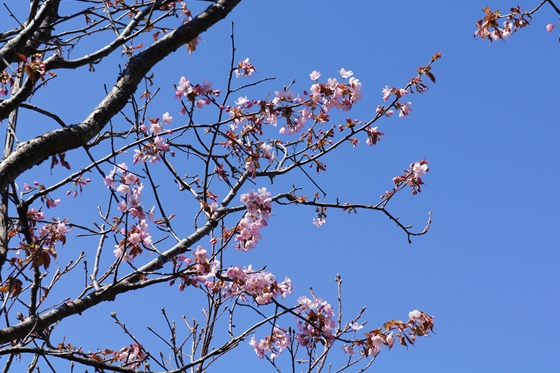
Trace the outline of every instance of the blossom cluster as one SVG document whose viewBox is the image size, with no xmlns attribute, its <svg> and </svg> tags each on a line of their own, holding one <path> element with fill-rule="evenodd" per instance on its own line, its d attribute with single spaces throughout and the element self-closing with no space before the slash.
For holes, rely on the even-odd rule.
<svg viewBox="0 0 560 373">
<path fill-rule="evenodd" d="M 1 72 L 0 73 L 0 96 L 7 96 L 9 92 L 13 86 L 14 82 L 14 77 L 11 75 L 5 70 Z"/>
<path fill-rule="evenodd" d="M 46 194 L 42 193 L 40 197 L 41 201 L 45 204 L 47 208 L 54 208 L 62 201 L 59 199 L 54 199 L 50 197 L 48 193 Z M 25 182 L 23 188 L 24 192 L 43 191 L 46 189 L 45 186 L 37 181 L 33 181 L 33 185 L 26 183 Z"/>
<path fill-rule="evenodd" d="M 212 96 L 218 97 L 220 94 L 220 90 L 213 90 L 213 84 L 206 79 L 204 80 L 203 84 L 193 84 L 183 76 L 179 79 L 179 84 L 175 86 L 175 98 L 180 100 L 184 97 L 190 102 L 199 108 L 203 108 L 205 105 L 209 105 L 212 101 Z M 181 114 L 186 114 L 186 109 L 184 105 Z"/>
<path fill-rule="evenodd" d="M 246 58 L 246 59 L 238 63 L 237 68 L 234 70 L 237 78 L 238 77 L 251 76 L 253 72 L 257 71 L 256 70 L 254 66 L 249 60 L 249 58 Z"/>
<path fill-rule="evenodd" d="M 207 286 L 209 288 L 214 288 L 214 284 L 213 279 L 218 272 L 221 264 L 219 260 L 211 260 L 211 258 L 208 254 L 206 249 L 201 246 L 198 246 L 193 253 L 192 259 L 182 254 L 176 258 L 176 265 L 185 264 L 186 268 L 181 276 L 181 285 L 180 283 L 179 288 L 182 292 L 186 286 L 193 286 L 197 287 L 203 285 Z M 171 280 L 170 285 L 174 285 L 174 280 Z"/>
<path fill-rule="evenodd" d="M 245 160 L 245 170 L 251 173 L 252 178 L 256 178 L 256 172 L 260 167 L 260 158 L 268 159 L 270 166 L 274 163 L 275 155 L 274 157 L 273 147 L 270 143 L 260 142 L 253 148 L 252 146 L 246 149 L 249 154 L 247 156 Z"/>
<path fill-rule="evenodd" d="M 235 102 L 236 106 L 222 108 L 229 114 L 232 121 L 231 129 L 236 130 L 241 126 L 241 134 L 261 133 L 263 124 L 277 126 L 280 118 L 285 118 L 285 123 L 279 130 L 280 134 L 298 134 L 309 120 L 323 123 L 328 121 L 328 110 L 337 109 L 344 111 L 350 110 L 354 104 L 362 98 L 362 84 L 357 78 L 352 77 L 353 73 L 342 68 L 339 72 L 343 79 L 350 78 L 347 82 L 340 82 L 335 78 L 329 78 L 326 83 L 320 83 L 318 80 L 321 75 L 319 71 L 313 71 L 309 77 L 316 82 L 311 85 L 309 92 L 304 91 L 303 95 L 298 95 L 286 88 L 275 92 L 274 98 L 270 101 L 262 100 L 250 100 L 245 97 L 241 97 Z M 254 70 L 254 66 L 251 68 L 247 67 L 248 60 L 239 63 L 239 66 L 245 66 L 247 73 L 241 74 L 249 76 Z M 260 110 L 256 113 L 247 112 L 255 106 Z"/>
<path fill-rule="evenodd" d="M 144 348 L 141 344 L 135 343 L 128 346 L 124 347 L 118 351 L 114 351 L 107 349 L 101 352 L 100 355 L 113 355 L 109 358 L 109 362 L 122 362 L 124 367 L 131 369 L 135 369 L 139 367 L 142 362 L 146 361 L 148 356 Z M 92 360 L 99 360 L 99 356 L 96 354 L 92 354 Z"/>
<path fill-rule="evenodd" d="M 123 235 L 123 238 L 115 247 L 114 253 L 117 258 L 121 258 L 131 263 L 137 255 L 141 254 L 143 250 L 142 246 L 149 247 L 152 243 L 152 238 L 148 230 L 147 215 L 153 222 L 153 217 L 154 207 L 146 213 L 141 205 L 143 185 L 137 175 L 128 171 L 128 167 L 124 162 L 114 167 L 104 179 L 104 183 L 108 188 L 120 193 L 122 199 L 118 204 L 118 210 L 123 214 L 128 214 L 137 220 L 136 224 L 120 228 L 119 232 Z M 116 228 L 122 221 L 122 219 L 116 219 Z"/>
<path fill-rule="evenodd" d="M 334 110 L 349 111 L 362 97 L 362 84 L 352 71 L 342 68 L 338 71 L 342 79 L 329 78 L 324 82 L 319 81 L 321 73 L 315 70 L 309 76 L 313 82 L 309 89 L 297 95 L 288 87 L 275 91 L 273 97 L 262 100 L 257 100 L 242 96 L 237 98 L 232 105 L 218 105 L 211 96 L 219 94 L 207 80 L 201 85 L 194 86 L 183 76 L 175 89 L 175 98 L 187 97 L 193 104 L 193 108 L 202 107 L 212 102 L 221 110 L 229 115 L 229 129 L 219 132 L 223 139 L 217 143 L 237 155 L 242 167 L 255 179 L 259 169 L 275 165 L 275 152 L 286 152 L 282 145 L 291 144 L 303 144 L 312 152 L 302 154 L 308 158 L 313 157 L 312 153 L 322 153 L 335 143 L 333 129 L 323 130 L 321 125 L 331 122 L 331 114 Z M 412 111 L 411 102 L 399 100 L 412 91 L 423 93 L 428 87 L 422 82 L 422 76 L 427 75 L 433 83 L 436 77 L 430 72 L 431 64 L 442 56 L 439 52 L 433 56 L 429 65 L 418 68 L 418 76 L 411 79 L 404 89 L 386 86 L 382 91 L 384 102 L 394 95 L 396 99 L 387 106 L 381 105 L 376 108 L 377 119 L 382 116 L 390 117 L 398 110 L 400 118 L 409 116 Z M 365 143 L 371 146 L 377 144 L 383 134 L 378 128 L 367 125 L 356 119 L 346 118 L 346 124 L 337 125 L 340 132 L 350 129 L 353 134 L 346 135 L 346 139 L 356 146 L 360 143 L 353 133 L 365 132 L 367 136 Z M 263 135 L 265 125 L 280 127 L 279 134 L 300 135 L 299 139 L 285 142 L 278 140 L 260 141 Z M 248 58 L 238 63 L 234 70 L 238 76 L 250 76 L 257 70 Z M 315 166 L 318 172 L 326 170 L 326 165 L 314 157 L 309 167 Z M 220 180 L 227 180 L 221 165 L 215 169 Z M 268 165 L 263 164 L 262 159 L 268 159 Z M 186 108 L 183 103 L 182 114 L 186 113 Z"/>
<path fill-rule="evenodd" d="M 271 203 L 270 194 L 265 187 L 257 189 L 257 191 L 251 190 L 240 197 L 241 202 L 246 206 L 246 213 L 237 225 L 236 230 L 238 233 L 235 238 L 235 249 L 245 251 L 252 250 L 261 238 L 260 229 L 268 225 L 267 221 L 271 214 Z"/>
<path fill-rule="evenodd" d="M 414 310 L 409 313 L 409 318 L 408 322 L 396 320 L 391 320 L 384 324 L 384 328 L 374 329 L 364 334 L 365 338 L 352 340 L 351 343 L 343 344 L 342 349 L 348 355 L 352 356 L 357 352 L 353 349 L 356 347 L 360 348 L 362 356 L 369 356 L 374 357 L 378 355 L 384 345 L 391 349 L 397 340 L 404 346 L 413 345 L 417 337 L 427 335 L 433 331 L 433 317 L 428 315 L 423 312 L 418 310 Z M 355 331 L 364 328 L 355 323 L 349 327 Z"/>
<path fill-rule="evenodd" d="M 333 345 L 334 339 L 333 330 L 335 326 L 334 315 L 334 311 L 331 305 L 320 298 L 313 296 L 313 300 L 302 295 L 297 302 L 299 306 L 295 311 L 297 315 L 297 324 L 298 332 L 295 334 L 299 344 L 308 348 L 314 348 L 318 342 L 322 344 Z"/>
<path fill-rule="evenodd" d="M 488 7 L 482 9 L 485 14 L 484 18 L 476 22 L 477 29 L 474 34 L 474 37 L 480 36 L 483 41 L 486 37 L 490 42 L 498 40 L 504 40 L 520 29 L 529 25 L 531 16 L 529 12 L 522 12 L 520 6 L 514 7 L 510 8 L 510 13 L 502 16 L 500 10 L 493 11 Z M 501 27 L 498 20 L 506 18 Z"/>
<path fill-rule="evenodd" d="M 141 125 L 141 131 L 148 132 L 153 136 L 153 139 L 139 149 L 135 149 L 135 153 L 133 157 L 133 165 L 140 161 L 140 162 L 144 163 L 149 160 L 151 164 L 161 160 L 161 154 L 170 151 L 170 145 L 159 135 L 165 132 L 159 119 L 150 118 L 150 128 L 148 129 L 146 125 Z M 162 122 L 168 125 L 172 123 L 173 119 L 167 112 L 162 115 Z M 174 151 L 169 153 L 174 157 Z M 171 131 L 165 131 L 167 133 L 171 133 Z"/>
<path fill-rule="evenodd" d="M 213 293 L 221 293 L 223 300 L 237 298 L 243 301 L 253 300 L 256 304 L 263 305 L 271 303 L 273 298 L 285 297 L 293 292 L 292 284 L 290 279 L 286 277 L 284 281 L 278 282 L 272 273 L 262 270 L 254 270 L 251 265 L 247 268 L 231 267 L 224 271 L 220 270 L 221 261 L 211 258 L 202 246 L 198 246 L 190 258 L 182 254 L 175 259 L 175 265 L 178 267 L 184 264 L 185 268 L 181 271 L 179 288 L 182 292 L 186 286 L 204 286 Z M 169 285 L 175 284 L 173 279 Z"/>
<path fill-rule="evenodd" d="M 383 195 L 379 198 L 385 199 L 389 198 L 400 189 L 403 184 L 407 184 L 411 189 L 411 193 L 414 195 L 421 192 L 421 187 L 424 183 L 421 177 L 429 171 L 428 162 L 426 159 L 420 161 L 411 163 L 409 169 L 403 170 L 403 174 L 393 178 L 393 182 L 396 186 L 390 191 L 388 191 Z"/>
<path fill-rule="evenodd" d="M 270 358 L 273 359 L 279 356 L 283 349 L 288 348 L 290 343 L 290 338 L 288 334 L 282 329 L 276 326 L 274 326 L 272 333 L 268 336 L 263 339 L 258 340 L 253 336 L 248 344 L 253 347 L 255 352 L 259 358 L 264 358 L 266 353 L 270 351 Z"/>
<path fill-rule="evenodd" d="M 234 267 L 228 268 L 222 275 L 227 279 L 217 283 L 217 287 L 222 291 L 222 296 L 227 299 L 238 297 L 243 301 L 247 301 L 247 296 L 251 297 L 257 304 L 262 305 L 271 303 L 273 298 L 281 297 L 283 298 L 292 293 L 293 288 L 290 278 L 286 277 L 284 281 L 280 283 L 277 282 L 273 274 L 264 270 L 256 271 L 250 265 L 248 268 Z"/>
<path fill-rule="evenodd" d="M 52 218 L 51 221 L 45 221 L 45 213 L 39 210 L 32 208 L 27 211 L 27 222 L 26 229 L 30 236 L 32 241 L 28 243 L 25 237 L 21 233 L 23 229 L 19 220 L 15 221 L 10 227 L 8 235 L 11 238 L 17 235 L 21 235 L 21 240 L 18 247 L 17 256 L 9 259 L 10 264 L 21 268 L 30 262 L 33 267 L 43 267 L 48 270 L 52 259 L 56 259 L 57 256 L 56 245 L 59 241 L 63 246 L 66 242 L 66 236 L 72 229 L 67 226 L 68 218 L 63 220 Z M 22 252 L 26 256 L 23 258 L 19 256 Z"/>
<path fill-rule="evenodd" d="M 355 103 L 362 98 L 362 83 L 356 78 L 352 76 L 354 72 L 343 69 L 338 71 L 343 79 L 350 78 L 347 83 L 340 83 L 334 78 L 329 78 L 325 84 L 322 84 L 317 81 L 321 74 L 317 71 L 313 71 L 309 77 L 317 82 L 310 87 L 311 94 L 310 95 L 311 102 L 315 105 L 321 103 L 323 110 L 328 111 L 332 108 L 339 109 L 343 111 L 349 111 Z"/>
</svg>

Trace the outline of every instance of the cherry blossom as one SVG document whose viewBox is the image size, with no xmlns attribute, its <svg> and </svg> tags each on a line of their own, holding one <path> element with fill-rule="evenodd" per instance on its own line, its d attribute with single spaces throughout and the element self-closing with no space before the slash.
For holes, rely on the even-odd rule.
<svg viewBox="0 0 560 373">
<path fill-rule="evenodd" d="M 163 114 L 162 119 L 165 124 L 170 125 L 172 123 L 173 119 L 173 117 L 169 115 L 169 113 L 167 112 Z"/>
<path fill-rule="evenodd" d="M 238 233 L 235 239 L 236 243 L 235 248 L 242 251 L 252 250 L 261 237 L 260 229 L 268 225 L 267 220 L 271 214 L 271 204 L 270 193 L 263 187 L 257 191 L 251 190 L 247 193 L 241 195 L 240 200 L 246 206 L 247 212 L 246 214 L 239 222 L 236 229 Z"/>
<path fill-rule="evenodd" d="M 257 71 L 256 70 L 252 63 L 249 60 L 249 58 L 246 58 L 246 59 L 240 62 L 239 63 L 236 70 L 235 69 L 236 77 L 251 76 L 253 72 Z"/>
<path fill-rule="evenodd" d="M 321 74 L 321 73 L 316 70 L 314 70 L 310 75 L 310 79 L 313 80 L 318 80 L 320 78 Z"/>
<path fill-rule="evenodd" d="M 398 109 L 400 110 L 399 117 L 401 117 L 408 116 L 409 114 L 412 110 L 410 106 L 411 104 L 411 102 L 408 102 L 404 103 L 400 103 L 400 105 L 398 105 Z"/>
<path fill-rule="evenodd" d="M 326 223 L 326 219 L 321 219 L 313 218 L 313 220 L 312 220 L 314 225 L 315 225 L 319 228 L 324 224 Z"/>
<path fill-rule="evenodd" d="M 392 92 L 392 88 L 391 90 L 388 86 L 384 86 L 386 87 L 382 90 L 383 98 L 383 100 L 386 102 L 391 94 Z"/>
<path fill-rule="evenodd" d="M 351 71 L 347 71 L 343 68 L 342 67 L 339 71 L 339 72 L 343 79 L 345 79 L 353 75 L 353 72 Z"/>
<path fill-rule="evenodd" d="M 415 322 L 421 322 L 423 321 L 423 317 L 422 312 L 417 310 L 412 310 L 414 311 L 409 312 L 409 319 Z"/>
<path fill-rule="evenodd" d="M 299 344 L 308 348 L 314 348 L 318 342 L 325 344 L 330 345 L 334 342 L 333 330 L 335 325 L 334 316 L 334 311 L 331 305 L 320 298 L 313 297 L 313 300 L 302 295 L 297 302 L 299 306 L 295 312 L 302 317 L 296 317 L 297 322 L 298 332 L 296 336 Z"/>
<path fill-rule="evenodd" d="M 278 327 L 274 326 L 272 334 L 261 340 L 256 340 L 254 336 L 250 340 L 249 344 L 254 348 L 255 352 L 259 358 L 264 358 L 266 353 L 269 352 L 271 353 L 270 358 L 273 359 L 279 356 L 283 349 L 288 348 L 290 343 L 290 337 L 285 331 Z"/>
<path fill-rule="evenodd" d="M 140 366 L 141 362 L 147 359 L 147 355 L 142 345 L 135 343 L 123 348 L 114 354 L 114 360 L 121 361 L 127 366 L 125 367 L 134 369 Z"/>
</svg>

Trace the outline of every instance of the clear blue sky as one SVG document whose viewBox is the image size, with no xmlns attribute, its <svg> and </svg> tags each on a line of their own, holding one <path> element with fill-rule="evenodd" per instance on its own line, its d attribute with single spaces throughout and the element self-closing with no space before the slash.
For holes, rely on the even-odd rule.
<svg viewBox="0 0 560 373">
<path fill-rule="evenodd" d="M 277 2 L 246 0 L 225 20 L 207 32 L 192 58 L 182 49 L 155 70 L 155 84 L 162 89 L 152 116 L 168 111 L 179 121 L 178 105 L 173 99 L 173 86 L 181 76 L 200 82 L 207 77 L 218 87 L 224 84 L 229 63 L 231 20 L 234 24 L 238 61 L 250 56 L 257 69 L 256 79 L 274 76 L 277 80 L 255 91 L 265 95 L 295 80 L 294 92 L 310 88 L 309 72 L 317 69 L 325 76 L 337 77 L 339 68 L 351 69 L 363 84 L 364 97 L 350 115 L 368 121 L 382 100 L 381 89 L 386 86 L 402 86 L 439 50 L 443 56 L 432 68 L 438 82 L 423 95 L 409 95 L 413 110 L 408 118 L 391 117 L 377 123 L 386 136 L 372 149 L 363 142 L 355 149 L 350 146 L 329 159 L 327 172 L 316 179 L 331 200 L 376 203 L 396 175 L 414 161 L 425 158 L 431 163 L 422 193 L 414 197 L 403 191 L 389 209 L 421 231 L 430 211 L 434 211 L 431 232 L 408 243 L 404 234 L 381 214 L 360 212 L 356 215 L 327 210 L 327 224 L 319 229 L 311 224 L 315 211 L 303 207 L 275 208 L 257 250 L 231 258 L 239 265 L 265 266 L 279 277 L 291 276 L 297 296 L 308 294 L 308 287 L 330 302 L 336 302 L 335 274 L 343 275 L 345 314 L 348 321 L 364 304 L 369 327 L 381 326 L 387 319 L 404 319 L 413 308 L 435 315 L 435 335 L 419 339 L 416 348 L 396 347 L 380 354 L 371 371 L 460 372 L 560 372 L 556 324 L 560 300 L 559 188 L 560 132 L 559 105 L 558 32 L 546 33 L 545 26 L 559 19 L 546 5 L 534 16 L 532 24 L 507 40 L 491 43 L 473 38 L 475 22 L 483 16 L 482 7 L 506 10 L 519 4 L 507 0 L 445 1 L 289 1 Z M 116 345 L 89 345 L 117 349 L 130 342 L 112 325 L 108 313 L 116 309 L 138 337 L 146 337 L 145 324 L 163 326 L 159 309 L 164 302 L 177 321 L 184 312 L 192 319 L 189 295 L 163 285 L 150 294 L 128 294 L 122 301 L 103 305 L 98 313 L 88 313 L 67 322 L 106 339 L 109 334 Z M 63 118 L 70 123 L 81 121 L 103 93 L 100 81 L 112 86 L 117 68 L 113 66 L 81 80 L 68 71 L 48 89 L 66 89 L 67 96 L 55 96 L 67 108 Z M 242 345 L 226 364 L 239 363 L 229 371 L 247 372 L 247 361 L 255 372 L 271 369 L 265 361 L 258 360 L 249 345 Z M 80 201 L 91 203 L 90 214 L 96 215 L 96 191 L 105 192 L 98 177 Z M 264 185 L 279 193 L 285 185 L 304 185 L 309 196 L 316 191 L 300 174 L 282 184 Z M 55 105 L 45 93 L 36 97 L 37 103 Z M 189 0 L 188 4 L 195 13 L 207 4 Z M 523 0 L 522 9 L 532 9 L 538 1 Z M 47 184 L 50 172 L 46 163 L 41 171 Z M 6 12 L 0 12 L 0 24 L 6 22 Z M 64 172 L 57 169 L 51 181 Z"/>
</svg>

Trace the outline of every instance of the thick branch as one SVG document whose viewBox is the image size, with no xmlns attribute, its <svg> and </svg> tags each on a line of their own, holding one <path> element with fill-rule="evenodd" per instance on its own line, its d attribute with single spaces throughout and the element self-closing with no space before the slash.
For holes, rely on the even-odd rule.
<svg viewBox="0 0 560 373">
<path fill-rule="evenodd" d="M 226 213 L 226 209 L 221 209 L 221 213 L 214 219 L 210 221 L 190 236 L 184 239 L 173 247 L 158 257 L 142 267 L 136 272 L 125 279 L 113 285 L 102 287 L 100 291 L 91 293 L 80 299 L 69 301 L 46 313 L 35 317 L 29 317 L 19 324 L 6 328 L 0 329 L 0 345 L 23 338 L 34 331 L 39 331 L 43 330 L 50 325 L 58 322 L 65 318 L 76 314 L 80 314 L 86 310 L 104 301 L 111 301 L 115 299 L 117 295 L 143 287 L 142 283 L 138 282 L 142 273 L 151 272 L 160 268 L 175 256 L 185 252 L 195 243 L 208 234 L 214 229 L 219 219 Z"/>
<path fill-rule="evenodd" d="M 0 165 L 0 191 L 15 179 L 23 172 L 47 159 L 52 155 L 82 146 L 99 133 L 112 117 L 118 113 L 126 104 L 130 96 L 135 92 L 138 85 L 142 79 L 155 65 L 180 47 L 196 38 L 202 33 L 222 19 L 226 17 L 241 0 L 220 0 L 195 18 L 164 37 L 159 41 L 131 59 L 127 68 L 113 88 L 104 99 L 82 123 L 46 133 L 36 138 L 22 144 L 8 157 Z M 3 113 L 0 104 L 0 119 L 8 113 Z"/>
<path fill-rule="evenodd" d="M 14 38 L 5 44 L 0 50 L 0 71 L 2 71 L 7 67 L 7 63 L 11 63 L 20 61 L 15 52 L 28 56 L 36 50 L 39 45 L 48 41 L 52 31 L 51 25 L 55 22 L 58 17 L 58 8 L 61 0 L 46 0 L 43 4 L 40 10 L 33 21 L 26 27 Z"/>
</svg>

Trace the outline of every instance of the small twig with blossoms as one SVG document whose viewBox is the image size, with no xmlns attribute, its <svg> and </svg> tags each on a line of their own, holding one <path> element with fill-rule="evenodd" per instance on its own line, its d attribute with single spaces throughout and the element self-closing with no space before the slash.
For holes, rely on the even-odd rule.
<svg viewBox="0 0 560 373">
<path fill-rule="evenodd" d="M 546 3 L 550 4 L 556 13 L 560 16 L 560 10 L 552 0 L 542 0 L 533 10 L 527 11 L 521 11 L 520 6 L 510 8 L 510 13 L 502 15 L 500 10 L 492 11 L 489 6 L 482 10 L 487 15 L 482 19 L 477 21 L 476 24 L 477 29 L 474 34 L 475 39 L 478 35 L 482 40 L 487 39 L 491 42 L 498 40 L 505 40 L 520 29 L 529 25 L 532 20 L 532 15 L 536 12 Z M 545 26 L 548 32 L 552 32 L 556 24 L 549 24 Z M 497 21 L 505 19 L 502 25 Z"/>
</svg>

